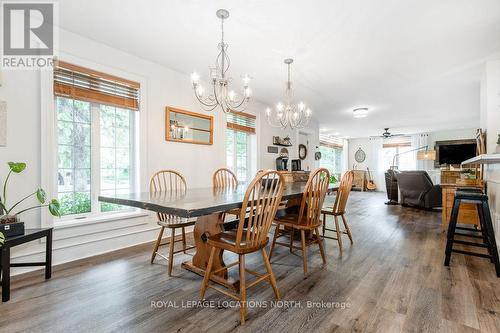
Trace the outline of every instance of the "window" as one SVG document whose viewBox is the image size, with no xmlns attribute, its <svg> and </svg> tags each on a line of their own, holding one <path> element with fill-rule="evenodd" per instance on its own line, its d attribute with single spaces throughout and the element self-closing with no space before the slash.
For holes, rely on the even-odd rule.
<svg viewBox="0 0 500 333">
<path fill-rule="evenodd" d="M 57 128 L 56 138 L 57 166 L 57 192 L 61 205 L 61 214 L 73 218 L 93 216 L 108 212 L 127 210 L 131 208 L 97 201 L 99 195 L 113 195 L 133 191 L 136 183 L 136 164 L 135 133 L 138 102 L 138 88 L 133 92 L 125 92 L 124 88 L 119 87 L 119 82 L 112 81 L 110 76 L 97 77 L 98 72 L 84 69 L 70 65 L 63 68 L 56 68 L 54 72 L 54 83 L 56 122 Z"/>
<path fill-rule="evenodd" d="M 328 169 L 333 176 L 339 181 L 342 174 L 343 158 L 343 140 L 339 138 L 324 135 L 320 135 L 320 151 L 321 153 L 320 166 Z"/>
<path fill-rule="evenodd" d="M 411 139 L 407 137 L 403 137 L 398 139 L 394 139 L 390 141 L 384 142 L 382 152 L 381 151 L 382 156 L 381 160 L 383 164 L 381 170 L 386 170 L 392 168 L 393 161 L 396 168 L 400 170 L 414 170 L 416 166 L 416 159 L 415 154 L 411 153 L 406 153 L 413 149 L 411 145 Z"/>
<path fill-rule="evenodd" d="M 235 173 L 239 182 L 246 182 L 251 180 L 256 166 L 256 162 L 255 153 L 256 149 L 255 130 L 255 116 L 239 112 L 241 113 L 228 113 L 227 118 L 226 143 L 226 161 L 227 167 Z"/>
</svg>

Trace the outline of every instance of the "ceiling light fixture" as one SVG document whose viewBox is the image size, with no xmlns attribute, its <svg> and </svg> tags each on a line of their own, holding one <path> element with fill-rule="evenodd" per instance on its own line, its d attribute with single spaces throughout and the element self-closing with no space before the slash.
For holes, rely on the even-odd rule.
<svg viewBox="0 0 500 333">
<path fill-rule="evenodd" d="M 293 101 L 294 95 L 293 97 L 292 83 L 290 77 L 290 66 L 293 62 L 293 59 L 289 58 L 284 60 L 284 62 L 288 68 L 288 78 L 286 82 L 285 97 L 284 103 L 281 102 L 277 103 L 274 110 L 269 107 L 266 110 L 266 114 L 269 124 L 274 127 L 280 127 L 284 129 L 288 126 L 292 129 L 298 128 L 302 128 L 308 124 L 311 116 L 311 109 L 307 107 L 303 102 L 296 103 Z"/>
<path fill-rule="evenodd" d="M 207 111 L 213 111 L 218 105 L 226 113 L 233 111 L 243 111 L 246 107 L 250 98 L 251 92 L 249 85 L 250 77 L 247 75 L 243 76 L 243 92 L 241 96 L 237 95 L 234 91 L 229 89 L 229 84 L 231 79 L 227 77 L 227 72 L 230 66 L 230 60 L 227 54 L 228 44 L 224 42 L 224 20 L 229 17 L 229 12 L 223 8 L 216 11 L 216 15 L 221 21 L 221 41 L 218 45 L 219 53 L 216 59 L 215 67 L 209 67 L 211 81 L 213 88 L 213 92 L 206 96 L 204 94 L 205 90 L 199 82 L 200 77 L 196 72 L 192 73 L 191 78 L 194 92 L 203 109 Z"/>
<path fill-rule="evenodd" d="M 368 108 L 357 108 L 353 110 L 353 117 L 356 118 L 363 118 L 368 116 Z"/>
</svg>

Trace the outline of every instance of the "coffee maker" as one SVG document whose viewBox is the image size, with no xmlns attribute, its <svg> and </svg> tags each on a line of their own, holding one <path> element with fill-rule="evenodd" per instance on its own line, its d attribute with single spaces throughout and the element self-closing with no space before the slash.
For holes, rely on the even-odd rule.
<svg viewBox="0 0 500 333">
<path fill-rule="evenodd" d="M 284 156 L 279 156 L 281 157 L 276 158 L 276 170 L 279 171 L 286 171 L 287 169 L 288 157 Z"/>
</svg>

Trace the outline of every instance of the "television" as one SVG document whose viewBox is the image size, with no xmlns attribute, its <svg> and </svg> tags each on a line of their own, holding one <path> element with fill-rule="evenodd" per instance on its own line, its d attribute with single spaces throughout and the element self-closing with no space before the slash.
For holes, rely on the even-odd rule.
<svg viewBox="0 0 500 333">
<path fill-rule="evenodd" d="M 476 156 L 476 151 L 477 147 L 476 142 L 473 138 L 469 140 L 460 140 L 440 141 L 436 141 L 435 147 L 436 153 L 435 167 L 438 167 L 452 165 L 460 165 L 464 161 L 468 159 Z"/>
</svg>

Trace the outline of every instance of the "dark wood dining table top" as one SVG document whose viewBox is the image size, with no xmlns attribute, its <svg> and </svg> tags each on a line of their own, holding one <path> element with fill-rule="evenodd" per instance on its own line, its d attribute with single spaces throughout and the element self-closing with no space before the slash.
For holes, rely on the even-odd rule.
<svg viewBox="0 0 500 333">
<path fill-rule="evenodd" d="M 159 192 L 150 194 L 149 192 L 133 192 L 125 194 L 119 194 L 112 196 L 98 196 L 100 201 L 134 207 L 178 216 L 188 218 L 203 216 L 218 212 L 222 212 L 241 207 L 247 187 L 247 184 L 241 184 L 235 189 L 219 190 L 212 188 L 199 188 L 187 189 L 184 193 L 176 192 Z M 286 183 L 283 193 L 283 200 L 301 198 L 306 182 Z M 329 184 L 329 192 L 336 191 L 339 184 Z"/>
</svg>

